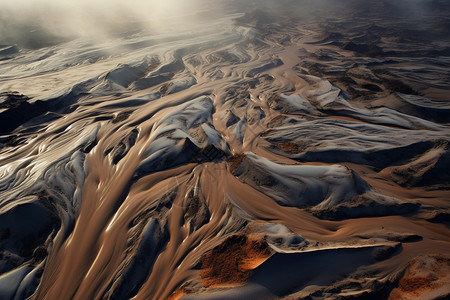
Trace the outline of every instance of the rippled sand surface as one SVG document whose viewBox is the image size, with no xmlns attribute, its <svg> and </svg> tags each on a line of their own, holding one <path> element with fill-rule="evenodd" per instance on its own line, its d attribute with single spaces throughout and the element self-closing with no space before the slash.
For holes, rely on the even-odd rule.
<svg viewBox="0 0 450 300">
<path fill-rule="evenodd" d="M 219 13 L 209 14 L 205 7 L 188 25 L 138 31 L 122 36 L 95 41 L 83 37 L 34 49 L 6 44 L 0 47 L 0 299 L 303 299 L 311 296 L 323 299 L 442 299 L 450 294 L 450 175 L 450 30 L 450 5 L 443 1 L 419 1 L 424 15 L 416 15 L 404 9 L 405 2 L 364 1 L 285 1 L 223 2 Z"/>
</svg>

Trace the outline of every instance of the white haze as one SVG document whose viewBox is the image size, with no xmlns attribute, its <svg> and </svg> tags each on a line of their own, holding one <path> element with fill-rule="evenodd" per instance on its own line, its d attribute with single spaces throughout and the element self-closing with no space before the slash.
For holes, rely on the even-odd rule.
<svg viewBox="0 0 450 300">
<path fill-rule="evenodd" d="M 20 47 L 31 48 L 38 48 L 81 36 L 96 39 L 114 36 L 127 36 L 143 29 L 162 30 L 184 28 L 200 17 L 215 18 L 222 13 L 225 6 L 231 7 L 238 12 L 244 12 L 242 8 L 255 9 L 271 7 L 273 3 L 278 3 L 277 7 L 287 8 L 288 12 L 298 11 L 299 15 L 308 16 L 310 11 L 321 11 L 325 18 L 329 10 L 347 12 L 346 6 L 358 3 L 360 8 L 369 7 L 375 0 L 358 1 L 350 0 L 252 0 L 246 1 L 240 0 L 95 0 L 0 0 L 0 44 L 16 44 Z M 398 18 L 427 17 L 427 4 L 434 0 L 396 0 L 388 2 L 394 4 L 396 12 L 403 14 Z M 283 14 L 287 11 L 279 12 L 268 9 L 273 13 Z"/>
<path fill-rule="evenodd" d="M 40 39 L 39 43 L 45 44 L 45 39 L 54 40 L 85 36 L 92 38 L 101 38 L 146 29 L 158 30 L 172 26 L 185 26 L 204 10 L 209 8 L 201 3 L 212 4 L 216 1 L 194 0 L 98 0 L 94 1 L 86 0 L 69 1 L 53 0 L 0 0 L 0 44 L 30 44 L 30 39 Z"/>
</svg>

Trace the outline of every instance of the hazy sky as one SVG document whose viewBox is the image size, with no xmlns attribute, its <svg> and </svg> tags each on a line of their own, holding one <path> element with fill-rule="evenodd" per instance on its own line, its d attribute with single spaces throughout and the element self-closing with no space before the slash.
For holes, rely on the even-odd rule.
<svg viewBox="0 0 450 300">
<path fill-rule="evenodd" d="M 137 30 L 143 28 L 149 28 L 154 30 L 165 29 L 167 24 L 183 26 L 193 19 L 196 13 L 203 11 L 210 19 L 215 17 L 214 13 L 221 12 L 221 4 L 233 3 L 248 4 L 253 3 L 254 9 L 264 3 L 272 1 L 282 6 L 291 5 L 293 9 L 301 8 L 303 12 L 309 7 L 335 7 L 345 12 L 345 4 L 357 1 L 329 0 L 251 0 L 247 1 L 243 0 L 0 0 L 0 43 L 25 45 L 32 38 L 38 41 L 49 39 L 53 37 L 63 37 L 84 36 L 96 38 L 132 31 L 134 26 Z M 398 3 L 402 11 L 409 12 L 401 17 L 416 15 L 423 15 L 425 11 L 421 4 L 432 0 L 393 0 L 388 3 Z M 376 0 L 360 0 L 360 4 L 372 2 Z"/>
<path fill-rule="evenodd" d="M 179 22 L 188 18 L 183 16 L 196 13 L 202 6 L 197 4 L 202 0 L 77 0 L 0 0 L 0 39 L 18 37 L 26 33 L 33 25 L 37 29 L 57 36 L 78 35 L 86 35 L 97 36 L 110 33 L 127 23 L 133 22 L 140 23 L 153 28 L 163 25 L 160 19 L 175 18 Z"/>
</svg>

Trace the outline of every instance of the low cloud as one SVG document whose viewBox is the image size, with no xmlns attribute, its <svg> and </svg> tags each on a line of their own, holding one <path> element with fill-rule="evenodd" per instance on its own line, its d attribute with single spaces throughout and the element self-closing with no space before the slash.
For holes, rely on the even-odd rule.
<svg viewBox="0 0 450 300">
<path fill-rule="evenodd" d="M 83 36 L 97 39 L 114 35 L 122 35 L 143 29 L 160 30 L 170 25 L 187 23 L 194 18 L 198 12 L 206 7 L 200 3 L 206 0 L 132 0 L 128 1 L 118 0 L 82 0 L 72 1 L 42 0 L 14 0 L 16 1 L 0 2 L 0 44 L 18 44 L 25 47 L 36 48 L 76 37 Z"/>
</svg>

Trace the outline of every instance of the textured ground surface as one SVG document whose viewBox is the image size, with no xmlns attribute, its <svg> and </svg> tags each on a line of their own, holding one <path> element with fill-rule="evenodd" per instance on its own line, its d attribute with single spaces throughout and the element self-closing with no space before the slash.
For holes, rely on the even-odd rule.
<svg viewBox="0 0 450 300">
<path fill-rule="evenodd" d="M 81 37 L 32 47 L 18 43 L 0 46 L 0 299 L 261 299 L 266 298 L 375 299 L 438 299 L 449 295 L 450 221 L 450 171 L 450 8 L 446 1 L 393 1 L 281 1 L 229 1 L 211 14 L 205 7 L 187 25 L 139 30 L 99 41 Z"/>
</svg>

